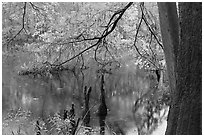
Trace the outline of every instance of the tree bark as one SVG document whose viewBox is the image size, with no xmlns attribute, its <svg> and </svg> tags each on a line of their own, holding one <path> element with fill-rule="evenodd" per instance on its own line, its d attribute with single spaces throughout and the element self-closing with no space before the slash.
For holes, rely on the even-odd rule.
<svg viewBox="0 0 204 137">
<path fill-rule="evenodd" d="M 201 121 L 202 113 L 202 97 L 201 88 L 202 84 L 201 80 L 202 76 L 202 16 L 202 3 L 179 3 L 179 19 L 177 15 L 176 3 L 158 3 L 159 11 L 160 24 L 165 56 L 166 60 L 172 98 L 168 119 L 166 134 L 202 134 L 202 125 Z M 178 21 L 181 23 L 179 27 Z M 180 26 L 180 32 L 178 31 Z"/>
<path fill-rule="evenodd" d="M 168 132 L 174 133 L 172 132 L 176 130 L 176 122 L 178 117 L 176 115 L 178 112 L 176 98 L 176 96 L 175 96 L 177 92 L 176 87 L 176 57 L 175 52 L 176 54 L 176 49 L 179 44 L 178 18 L 176 10 L 176 3 L 158 3 L 159 12 L 160 24 L 161 31 L 163 44 L 164 46 L 164 50 L 166 61 L 168 74 L 170 87 L 172 97 L 171 98 L 171 103 L 168 117 L 168 121 L 166 134 L 170 133 Z"/>
<path fill-rule="evenodd" d="M 202 92 L 201 94 L 202 86 L 202 48 L 202 3 L 179 3 L 179 14 L 181 31 L 180 36 L 180 45 L 178 49 L 177 65 L 178 79 L 177 85 L 179 93 L 178 97 L 180 110 L 179 117 L 178 121 L 177 134 L 202 134 Z"/>
</svg>

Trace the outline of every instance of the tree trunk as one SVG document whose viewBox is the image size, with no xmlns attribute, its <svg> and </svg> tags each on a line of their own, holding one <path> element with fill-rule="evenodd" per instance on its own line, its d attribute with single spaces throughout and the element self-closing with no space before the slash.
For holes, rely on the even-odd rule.
<svg viewBox="0 0 204 137">
<path fill-rule="evenodd" d="M 84 124 L 85 127 L 89 127 L 90 119 L 90 115 L 89 102 L 90 94 L 92 90 L 91 86 L 88 90 L 87 92 L 87 88 L 85 85 L 84 92 L 84 108 L 83 112 L 82 117 Z"/>
<path fill-rule="evenodd" d="M 178 121 L 177 134 L 202 134 L 202 90 L 202 81 L 201 83 L 202 75 L 202 3 L 179 3 L 180 26 L 181 28 L 180 41 L 180 45 L 178 49 L 178 55 L 177 59 L 178 61 L 177 65 L 178 79 L 177 85 L 179 93 L 179 98 L 178 96 L 180 108 L 179 118 Z"/>
<path fill-rule="evenodd" d="M 161 31 L 164 48 L 164 51 L 166 59 L 167 67 L 171 90 L 172 98 L 168 119 L 166 134 L 202 134 L 202 125 L 201 121 L 202 113 L 201 80 L 202 76 L 202 19 L 202 3 L 179 3 L 179 20 L 176 12 L 177 11 L 175 3 L 158 3 Z M 179 28 L 178 21 L 180 21 L 180 34 L 179 32 Z"/>
<path fill-rule="evenodd" d="M 100 135 L 104 135 L 105 133 L 105 121 L 107 114 L 107 108 L 105 100 L 105 96 L 104 81 L 104 74 L 102 74 L 101 79 L 101 89 L 100 100 L 100 104 L 98 110 L 99 121 L 100 129 Z"/>
<path fill-rule="evenodd" d="M 176 127 L 177 116 L 175 114 L 179 113 L 177 112 L 176 105 L 177 105 L 176 100 L 177 100 L 175 95 L 176 95 L 177 92 L 176 87 L 176 73 L 175 69 L 176 61 L 176 57 L 175 52 L 177 48 L 177 45 L 179 45 L 179 39 L 178 18 L 176 10 L 176 3 L 158 3 L 159 13 L 160 23 L 162 38 L 164 49 L 165 56 L 166 60 L 167 68 L 169 79 L 170 88 L 172 97 L 171 100 L 171 104 L 169 112 L 168 120 L 167 129 L 170 130 L 174 131 Z"/>
</svg>

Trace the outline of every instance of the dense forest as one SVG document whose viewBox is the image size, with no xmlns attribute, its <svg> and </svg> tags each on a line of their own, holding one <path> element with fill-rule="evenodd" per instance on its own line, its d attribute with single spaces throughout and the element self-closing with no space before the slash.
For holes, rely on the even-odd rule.
<svg viewBox="0 0 204 137">
<path fill-rule="evenodd" d="M 135 134 L 140 135 L 165 134 L 202 134 L 202 81 L 202 3 L 186 3 L 124 2 L 97 2 L 3 2 L 2 7 L 2 134 L 19 135 L 121 135 Z"/>
</svg>

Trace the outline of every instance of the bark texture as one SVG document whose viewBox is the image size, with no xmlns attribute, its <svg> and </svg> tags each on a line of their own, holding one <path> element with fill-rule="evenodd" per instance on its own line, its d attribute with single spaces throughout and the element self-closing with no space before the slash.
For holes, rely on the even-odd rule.
<svg viewBox="0 0 204 137">
<path fill-rule="evenodd" d="M 179 18 L 177 18 L 176 9 L 176 3 L 158 3 L 161 29 L 162 37 L 166 59 L 169 78 L 172 95 L 172 100 L 170 108 L 166 134 L 192 134 L 202 134 L 202 81 L 201 83 L 202 75 L 202 3 L 179 3 Z M 180 24 L 178 26 L 178 20 Z"/>
<path fill-rule="evenodd" d="M 179 10 L 180 26 L 181 30 L 180 35 L 180 45 L 178 49 L 177 65 L 178 79 L 177 85 L 179 93 L 178 96 L 179 112 L 179 116 L 176 134 L 202 134 L 202 77 L 202 3 L 179 3 Z"/>
</svg>

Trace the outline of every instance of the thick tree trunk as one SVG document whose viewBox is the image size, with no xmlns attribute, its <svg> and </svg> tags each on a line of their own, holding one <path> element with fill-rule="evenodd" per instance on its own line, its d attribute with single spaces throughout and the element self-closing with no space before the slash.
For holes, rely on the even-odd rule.
<svg viewBox="0 0 204 137">
<path fill-rule="evenodd" d="M 202 92 L 201 94 L 202 86 L 202 81 L 201 83 L 202 75 L 202 3 L 179 3 L 179 7 L 180 25 L 181 29 L 180 38 L 180 45 L 178 49 L 177 65 L 178 79 L 177 85 L 179 93 L 178 97 L 179 101 L 179 107 L 180 109 L 177 129 L 176 134 L 202 134 Z"/>
<path fill-rule="evenodd" d="M 164 46 L 164 51 L 166 59 L 169 78 L 172 95 L 172 100 L 170 108 L 167 127 L 166 134 L 202 134 L 202 125 L 201 121 L 202 113 L 202 98 L 201 88 L 202 84 L 201 80 L 202 76 L 202 34 L 202 3 L 179 3 L 179 5 L 180 35 L 179 32 L 178 20 L 176 12 L 176 3 L 158 3 L 162 38 Z"/>
</svg>

